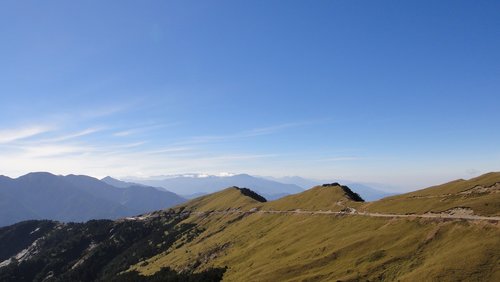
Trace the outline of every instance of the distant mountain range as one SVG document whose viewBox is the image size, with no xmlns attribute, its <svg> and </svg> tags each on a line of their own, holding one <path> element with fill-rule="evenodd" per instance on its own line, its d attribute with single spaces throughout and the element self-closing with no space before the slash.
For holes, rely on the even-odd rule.
<svg viewBox="0 0 500 282">
<path fill-rule="evenodd" d="M 93 219 L 113 219 L 145 213 L 155 210 L 167 208 L 185 201 L 185 199 L 171 192 L 161 189 L 131 183 L 126 188 L 122 182 L 121 188 L 88 176 L 78 175 L 59 176 L 43 172 L 31 173 L 14 179 L 0 175 L 0 226 L 7 225 L 27 219 L 47 219 L 68 222 L 72 221 L 81 222 Z"/>
<path fill-rule="evenodd" d="M 270 201 L 279 199 L 292 194 L 300 193 L 318 183 L 313 180 L 297 177 L 268 179 L 244 174 L 216 176 L 197 174 L 167 176 L 163 179 L 131 179 L 127 181 L 122 181 L 108 176 L 100 180 L 89 176 L 77 175 L 59 176 L 43 172 L 38 172 L 25 175 L 15 179 L 0 175 L 0 226 L 8 225 L 21 221 L 31 219 L 47 219 L 67 222 L 71 221 L 80 222 L 92 219 L 115 219 L 167 208 L 201 196 L 219 191 L 231 186 L 247 187 L 258 193 Z M 349 186 L 366 200 L 372 201 L 391 195 L 359 183 L 350 183 Z"/>
<path fill-rule="evenodd" d="M 202 175 L 196 174 L 189 174 L 170 177 L 167 176 L 163 179 L 126 179 L 129 181 L 151 186 L 164 188 L 167 190 L 189 198 L 194 198 L 190 195 L 198 196 L 211 193 L 233 186 L 246 187 L 250 188 L 266 198 L 268 200 L 272 200 L 280 198 L 287 195 L 301 192 L 305 189 L 295 184 L 289 184 L 253 176 L 246 174 L 241 174 L 225 176 Z"/>
<path fill-rule="evenodd" d="M 352 181 L 341 181 L 337 179 L 331 180 L 315 180 L 301 177 L 297 176 L 287 176 L 285 177 L 264 177 L 267 179 L 283 183 L 290 184 L 294 184 L 304 189 L 308 189 L 314 186 L 319 185 L 324 183 L 337 182 L 341 182 L 346 184 L 350 187 L 357 193 L 361 195 L 364 200 L 369 201 L 374 201 L 390 196 L 397 195 L 397 193 L 389 192 L 380 190 L 378 186 L 382 186 L 378 184 L 363 183 Z"/>
<path fill-rule="evenodd" d="M 156 176 L 144 179 L 126 178 L 126 182 L 113 179 L 109 184 L 119 187 L 138 183 L 162 188 L 176 193 L 188 199 L 194 198 L 215 192 L 232 186 L 247 187 L 262 195 L 268 200 L 275 200 L 288 195 L 298 193 L 320 184 L 334 182 L 341 182 L 338 180 L 317 180 L 305 178 L 297 176 L 275 177 L 265 176 L 252 176 L 248 174 L 233 174 L 227 173 L 220 175 L 211 175 L 195 173 L 187 173 L 189 174 L 168 175 Z M 367 201 L 373 201 L 398 194 L 385 191 L 379 189 L 377 184 L 371 184 L 352 181 L 340 181 L 347 184 Z"/>
<path fill-rule="evenodd" d="M 147 185 L 137 184 L 139 183 L 128 182 L 122 181 L 109 176 L 102 178 L 101 181 L 118 188 L 128 188 L 134 186 L 145 186 Z M 161 190 L 165 190 L 166 189 L 160 188 Z"/>
</svg>

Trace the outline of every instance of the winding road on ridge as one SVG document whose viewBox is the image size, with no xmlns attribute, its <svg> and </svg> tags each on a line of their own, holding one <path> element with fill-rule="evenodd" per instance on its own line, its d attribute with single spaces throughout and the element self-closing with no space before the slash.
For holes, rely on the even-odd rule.
<svg viewBox="0 0 500 282">
<path fill-rule="evenodd" d="M 342 215 L 365 216 L 373 217 L 396 218 L 419 218 L 442 219 L 472 220 L 483 220 L 500 222 L 500 217 L 498 216 L 491 217 L 487 216 L 469 215 L 456 215 L 444 213 L 409 214 L 386 214 L 382 213 L 360 212 L 352 208 L 348 211 L 317 211 L 293 210 L 282 211 L 278 210 L 264 210 L 252 209 L 248 211 L 236 210 L 217 211 L 201 212 L 190 212 L 193 214 L 203 215 L 212 214 L 283 214 L 318 215 Z"/>
</svg>

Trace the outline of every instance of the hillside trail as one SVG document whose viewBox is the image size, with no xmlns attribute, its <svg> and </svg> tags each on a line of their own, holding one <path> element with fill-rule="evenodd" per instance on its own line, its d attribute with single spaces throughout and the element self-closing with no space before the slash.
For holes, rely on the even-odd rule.
<svg viewBox="0 0 500 282">
<path fill-rule="evenodd" d="M 341 215 L 364 216 L 374 217 L 393 218 L 418 218 L 443 219 L 470 220 L 468 221 L 481 220 L 500 222 L 500 216 L 495 216 L 491 217 L 487 216 L 471 215 L 458 214 L 438 213 L 412 214 L 392 214 L 380 213 L 364 212 L 358 211 L 352 208 L 347 208 L 347 211 L 321 211 L 323 210 L 315 211 L 309 211 L 297 209 L 298 210 L 261 210 L 253 209 L 249 211 L 244 211 L 235 209 L 233 210 L 204 212 L 194 212 L 192 213 L 201 215 L 212 214 L 254 214 L 252 213 L 261 214 L 285 214 L 316 215 Z"/>
</svg>

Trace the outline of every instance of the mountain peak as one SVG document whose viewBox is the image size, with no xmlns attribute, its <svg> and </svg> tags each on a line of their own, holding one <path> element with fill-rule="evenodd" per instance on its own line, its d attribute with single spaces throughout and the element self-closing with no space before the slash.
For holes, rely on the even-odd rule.
<svg viewBox="0 0 500 282">
<path fill-rule="evenodd" d="M 242 194 L 251 198 L 259 202 L 267 202 L 266 198 L 262 196 L 248 188 L 241 188 L 234 186 L 231 188 L 235 188 L 239 190 Z"/>
<path fill-rule="evenodd" d="M 204 211 L 208 211 L 232 209 L 249 209 L 258 206 L 267 201 L 266 199 L 248 188 L 241 188 L 233 186 L 220 191 L 194 199 L 180 206 L 190 210 Z"/>
<path fill-rule="evenodd" d="M 44 177 L 55 177 L 57 176 L 53 174 L 48 172 L 31 172 L 19 177 L 20 178 L 27 178 Z"/>
<path fill-rule="evenodd" d="M 350 199 L 350 200 L 358 202 L 364 202 L 364 199 L 357 193 L 351 190 L 348 186 L 342 185 L 336 182 L 329 184 L 324 184 L 320 187 L 326 188 L 324 187 L 338 187 L 346 194 L 344 195 Z"/>
<path fill-rule="evenodd" d="M 163 188 L 181 195 L 188 195 L 198 193 L 203 193 L 207 194 L 222 190 L 227 187 L 237 186 L 240 187 L 248 187 L 268 199 L 275 199 L 284 195 L 302 192 L 302 188 L 294 184 L 287 184 L 267 179 L 257 177 L 246 174 L 236 174 L 238 175 L 226 176 L 190 177 L 181 176 L 157 180 L 135 180 L 134 182 L 150 186 Z"/>
<path fill-rule="evenodd" d="M 360 205 L 364 200 L 356 193 L 346 186 L 338 183 L 331 183 L 314 187 L 301 193 L 296 194 L 284 197 L 278 200 L 270 202 L 265 206 L 272 209 L 283 210 L 299 209 L 310 210 L 326 210 L 339 211 L 349 207 L 354 207 Z"/>
<path fill-rule="evenodd" d="M 248 174 L 244 173 L 240 173 L 242 174 L 236 174 L 231 176 L 234 177 L 243 177 L 252 178 L 252 176 Z"/>
</svg>

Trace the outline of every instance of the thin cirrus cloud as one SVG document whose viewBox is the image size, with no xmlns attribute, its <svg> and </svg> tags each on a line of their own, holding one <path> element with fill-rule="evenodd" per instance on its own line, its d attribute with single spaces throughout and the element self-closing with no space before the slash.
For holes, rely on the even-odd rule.
<svg viewBox="0 0 500 282">
<path fill-rule="evenodd" d="M 0 130 L 0 144 L 5 144 L 24 139 L 32 137 L 48 132 L 52 130 L 53 129 L 47 126 L 34 126 L 32 127 L 28 127 L 17 129 L 10 129 Z"/>
<path fill-rule="evenodd" d="M 169 123 L 165 124 L 160 124 L 148 125 L 140 127 L 137 127 L 120 131 L 113 133 L 113 136 L 118 137 L 124 137 L 128 136 L 135 135 L 146 132 L 151 131 L 162 128 L 174 126 L 181 124 L 179 123 Z"/>
<path fill-rule="evenodd" d="M 27 159 L 32 158 L 37 158 L 58 157 L 64 157 L 70 155 L 81 154 L 85 154 L 96 151 L 96 149 L 92 147 L 87 146 L 65 145 L 61 145 L 57 145 L 35 146 L 25 147 L 21 147 L 22 151 L 23 151 L 22 156 Z"/>
<path fill-rule="evenodd" d="M 286 123 L 268 127 L 256 128 L 219 136 L 203 136 L 183 139 L 185 142 L 174 143 L 166 146 L 160 139 L 149 140 L 145 139 L 128 142 L 124 142 L 130 138 L 113 138 L 127 136 L 157 129 L 168 125 L 153 125 L 141 127 L 124 128 L 120 132 L 111 127 L 93 126 L 79 130 L 72 127 L 70 131 L 61 124 L 56 129 L 43 126 L 34 126 L 16 130 L 0 130 L 0 141 L 3 149 L 0 153 L 0 157 L 10 159 L 9 166 L 0 164 L 0 170 L 16 175 L 32 171 L 42 170 L 57 173 L 83 173 L 96 176 L 101 176 L 109 174 L 120 175 L 152 175 L 160 173 L 179 173 L 187 171 L 205 171 L 210 170 L 210 172 L 225 171 L 229 169 L 245 171 L 248 166 L 257 166 L 265 159 L 275 159 L 278 155 L 252 150 L 245 153 L 228 150 L 220 150 L 216 153 L 198 143 L 216 143 L 230 141 L 236 141 L 240 138 L 248 138 L 278 133 L 285 130 L 307 124 L 302 122 Z M 95 138 L 86 138 L 93 134 Z"/>
<path fill-rule="evenodd" d="M 362 159 L 360 157 L 352 156 L 339 156 L 341 157 L 335 157 L 322 159 L 316 160 L 318 161 L 327 162 L 331 162 L 348 161 L 354 161 Z"/>
<path fill-rule="evenodd" d="M 243 138 L 254 137 L 274 134 L 284 130 L 302 126 L 324 122 L 327 120 L 319 120 L 315 121 L 311 121 L 295 122 L 285 123 L 267 127 L 256 128 L 239 132 L 233 134 L 221 135 L 215 135 L 197 136 L 193 137 L 178 143 L 185 144 L 210 143 L 217 142 L 223 142 Z"/>
<path fill-rule="evenodd" d="M 82 111 L 76 115 L 81 119 L 86 120 L 100 118 L 115 115 L 120 113 L 124 113 L 135 105 L 135 104 L 131 102 L 132 103 L 111 106 L 101 107 L 99 108 L 86 111 Z"/>
<path fill-rule="evenodd" d="M 277 132 L 283 130 L 291 128 L 303 126 L 317 123 L 324 122 L 323 120 L 321 120 L 316 121 L 309 121 L 297 122 L 285 123 L 268 127 L 256 128 L 242 133 L 243 137 L 248 137 L 255 136 L 272 134 Z"/>
<path fill-rule="evenodd" d="M 55 142 L 59 142 L 74 139 L 92 134 L 99 132 L 103 130 L 103 128 L 89 128 L 84 130 L 77 132 L 65 135 L 59 136 L 52 138 L 41 140 L 38 141 L 40 142 L 44 142 L 48 143 Z"/>
<path fill-rule="evenodd" d="M 172 147 L 162 148 L 155 150 L 148 151 L 142 152 L 145 154 L 168 154 L 173 153 L 184 152 L 193 151 L 194 149 L 193 147 L 189 147 L 184 146 L 180 147 Z"/>
<path fill-rule="evenodd" d="M 123 137 L 135 134 L 139 131 L 135 130 L 124 130 L 126 131 L 122 131 L 114 133 L 113 136 L 119 137 Z"/>
</svg>

